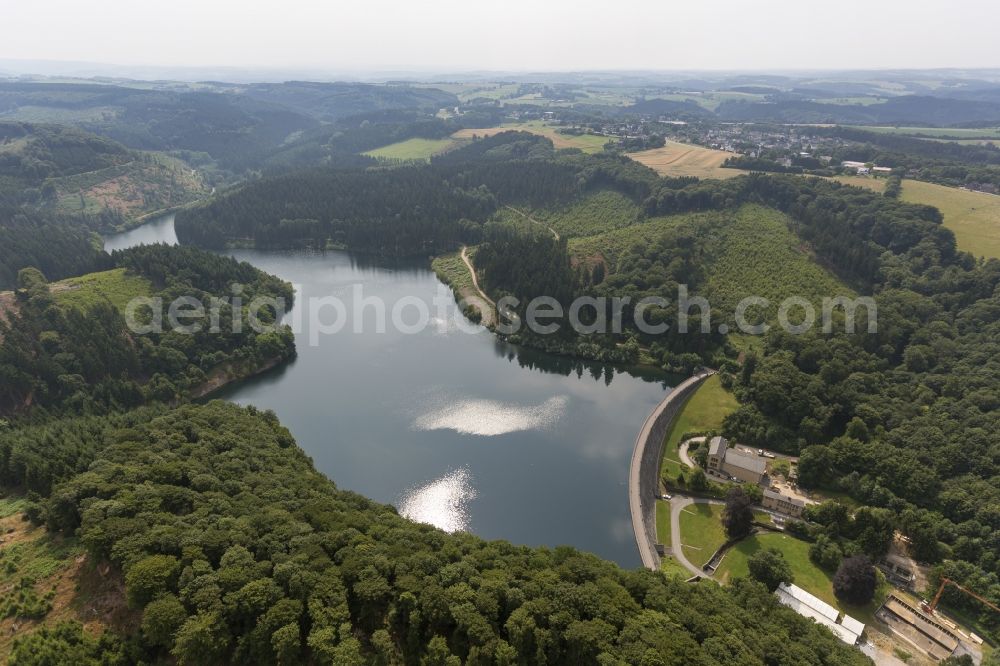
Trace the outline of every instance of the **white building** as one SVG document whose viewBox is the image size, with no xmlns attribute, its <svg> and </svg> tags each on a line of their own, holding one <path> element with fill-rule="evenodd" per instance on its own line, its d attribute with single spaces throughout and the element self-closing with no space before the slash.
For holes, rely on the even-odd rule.
<svg viewBox="0 0 1000 666">
<path fill-rule="evenodd" d="M 845 614 L 841 615 L 836 608 L 797 586 L 781 583 L 775 593 L 780 603 L 791 608 L 801 615 L 810 618 L 829 629 L 844 642 L 850 645 L 855 645 L 864 631 L 865 625 L 854 618 Z"/>
</svg>

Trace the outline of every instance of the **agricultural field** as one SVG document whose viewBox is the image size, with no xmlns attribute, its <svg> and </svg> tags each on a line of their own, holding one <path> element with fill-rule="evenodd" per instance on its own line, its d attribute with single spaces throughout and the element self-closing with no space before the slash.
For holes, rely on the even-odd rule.
<svg viewBox="0 0 1000 666">
<path fill-rule="evenodd" d="M 958 248 L 971 253 L 976 256 L 984 256 L 988 258 L 1000 258 L 1000 196 L 918 181 L 908 180 L 903 182 L 902 200 L 936 206 L 944 215 L 944 226 L 955 232 Z"/>
<path fill-rule="evenodd" d="M 856 129 L 878 133 L 911 136 L 920 136 L 940 138 L 975 139 L 1000 139 L 1000 128 L 949 128 L 915 127 L 864 126 L 851 126 Z"/>
<path fill-rule="evenodd" d="M 706 109 L 714 112 L 723 102 L 732 101 L 760 102 L 765 100 L 766 96 L 758 93 L 750 93 L 735 91 L 714 91 L 712 92 L 698 92 L 676 93 L 649 96 L 647 99 L 661 99 L 680 102 L 691 101 L 696 103 Z"/>
<path fill-rule="evenodd" d="M 833 593 L 832 582 L 833 574 L 825 571 L 814 564 L 808 557 L 809 543 L 781 533 L 764 533 L 749 537 L 741 541 L 728 551 L 715 573 L 714 578 L 724 584 L 731 582 L 735 578 L 748 576 L 748 561 L 753 554 L 763 549 L 775 548 L 781 552 L 792 570 L 795 584 L 844 612 L 867 624 L 871 622 L 874 613 L 881 604 L 888 592 L 888 584 L 882 582 L 873 601 L 861 607 L 841 603 Z"/>
<path fill-rule="evenodd" d="M 905 201 L 933 206 L 940 210 L 944 217 L 944 226 L 955 233 L 958 249 L 989 258 L 1000 258 L 1000 196 L 907 179 L 903 181 L 901 197 Z M 885 180 L 861 176 L 840 176 L 835 179 L 843 183 L 880 191 L 884 190 Z"/>
<path fill-rule="evenodd" d="M 743 174 L 741 170 L 722 168 L 722 164 L 734 154 L 690 144 L 668 141 L 664 147 L 632 153 L 627 153 L 629 157 L 652 169 L 661 175 L 673 177 L 688 176 L 710 179 L 723 179 L 732 178 Z"/>
<path fill-rule="evenodd" d="M 451 138 L 438 139 L 412 138 L 368 151 L 363 154 L 373 157 L 392 160 L 427 161 L 433 156 L 449 149 L 456 145 L 457 141 Z"/>
<path fill-rule="evenodd" d="M 119 268 L 107 271 L 88 274 L 80 277 L 70 278 L 50 285 L 50 290 L 59 304 L 83 308 L 89 307 L 99 302 L 109 302 L 122 312 L 131 299 L 151 295 L 153 286 L 147 279 L 126 273 L 126 269 Z"/>
<path fill-rule="evenodd" d="M 686 558 L 693 564 L 700 567 L 708 562 L 712 556 L 726 541 L 725 533 L 721 521 L 723 506 L 719 504 L 695 503 L 684 508 L 680 513 L 680 530 L 682 542 L 681 547 Z"/>
<path fill-rule="evenodd" d="M 629 226 L 636 223 L 638 219 L 639 208 L 630 198 L 614 190 L 601 190 L 588 195 L 584 198 L 560 209 L 531 211 L 532 217 L 552 228 L 562 237 L 569 237 L 589 236 Z"/>
<path fill-rule="evenodd" d="M 577 148 L 586 153 L 598 153 L 603 151 L 605 144 L 609 141 L 608 137 L 587 134 L 579 135 L 569 135 L 558 132 L 558 128 L 540 121 L 529 121 L 531 122 L 516 123 L 490 128 L 468 128 L 460 130 L 451 136 L 455 139 L 469 139 L 475 137 L 491 136 L 508 131 L 521 131 L 528 132 L 549 138 L 556 149 Z"/>
</svg>

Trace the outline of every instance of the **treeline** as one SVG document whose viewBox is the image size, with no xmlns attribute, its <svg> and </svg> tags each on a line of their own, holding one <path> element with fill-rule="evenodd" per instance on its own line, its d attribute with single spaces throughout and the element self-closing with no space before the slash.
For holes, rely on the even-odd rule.
<svg viewBox="0 0 1000 666">
<path fill-rule="evenodd" d="M 231 284 L 241 284 L 241 298 L 248 305 L 256 296 L 282 298 L 291 307 L 292 287 L 246 264 L 195 249 L 153 245 L 114 253 L 113 264 L 152 281 L 156 292 L 137 296 L 155 296 L 162 300 L 136 310 L 137 324 L 153 324 L 158 317 L 163 325 L 141 335 L 128 326 L 123 312 L 106 300 L 82 307 L 59 303 L 41 272 L 34 268 L 21 269 L 13 307 L 8 307 L 0 324 L 0 413 L 22 415 L 37 407 L 59 412 L 92 413 L 133 407 L 151 400 L 171 402 L 195 392 L 215 373 L 222 373 L 224 378 L 249 374 L 260 368 L 295 355 L 290 330 L 274 325 L 278 311 L 269 305 L 254 314 L 273 330 L 254 331 L 247 308 L 232 302 Z M 198 332 L 183 333 L 172 329 L 167 315 L 172 302 L 181 297 L 196 299 L 209 311 L 212 297 L 220 297 L 217 316 L 218 331 L 211 332 L 212 321 L 203 318 Z"/>
<path fill-rule="evenodd" d="M 993 101 L 970 100 L 920 95 L 903 95 L 890 98 L 884 102 L 865 105 L 859 104 L 849 105 L 818 102 L 800 98 L 774 96 L 763 102 L 725 100 L 714 110 L 718 120 L 734 122 L 764 122 L 810 124 L 832 123 L 852 125 L 889 125 L 950 127 L 968 125 L 986 126 L 1000 121 L 1000 104 Z"/>
<path fill-rule="evenodd" d="M 587 191 L 604 187 L 618 190 L 638 201 L 647 198 L 659 182 L 654 172 L 622 156 L 556 155 L 549 139 L 522 132 L 506 132 L 478 140 L 435 157 L 430 165 L 412 165 L 390 168 L 328 168 L 297 171 L 258 180 L 199 207 L 177 212 L 176 228 L 180 241 L 216 249 L 232 244 L 250 244 L 262 248 L 317 247 L 345 247 L 356 251 L 391 256 L 424 256 L 456 249 L 460 245 L 480 242 L 483 223 L 503 205 L 522 205 L 534 208 L 554 206 L 574 200 Z"/>
<path fill-rule="evenodd" d="M 535 205 L 544 202 L 569 199 L 578 192 L 577 172 L 572 166 L 545 159 L 532 159 L 532 152 L 540 144 L 545 155 L 551 155 L 551 141 L 513 132 L 473 143 L 448 159 L 431 165 L 360 170 L 342 169 L 315 169 L 262 179 L 205 205 L 177 213 L 176 228 L 180 241 L 217 249 L 232 243 L 251 243 L 260 248 L 333 246 L 389 256 L 429 255 L 454 249 L 464 243 L 478 243 L 482 223 L 503 203 Z"/>
<path fill-rule="evenodd" d="M 847 160 L 869 162 L 893 168 L 895 173 L 919 180 L 951 186 L 968 187 L 975 189 L 1000 189 L 1000 149 L 992 145 L 965 145 L 947 141 L 936 141 L 897 135 L 868 132 L 851 128 L 836 128 L 825 131 L 842 138 L 857 142 L 833 151 L 836 162 Z"/>
<path fill-rule="evenodd" d="M 734 208 L 744 203 L 757 203 L 781 210 L 793 219 L 796 233 L 811 244 L 813 250 L 847 282 L 869 293 L 881 279 L 881 256 L 885 251 L 898 256 L 917 250 L 933 252 L 939 262 L 949 264 L 956 262 L 968 267 L 972 260 L 969 255 L 958 256 L 953 233 L 942 226 L 941 212 L 930 206 L 904 203 L 863 189 L 826 180 L 773 176 L 753 173 L 746 177 L 720 181 L 705 181 L 678 189 L 667 183 L 644 202 L 644 211 L 648 216 L 665 215 L 685 212 Z"/>
<path fill-rule="evenodd" d="M 393 509 L 340 490 L 317 472 L 273 414 L 219 402 L 170 410 L 148 409 L 100 420 L 79 417 L 26 428 L 0 430 L 0 473 L 7 479 L 36 475 L 42 497 L 28 511 L 50 529 L 78 535 L 95 562 L 109 562 L 123 574 L 128 603 L 142 615 L 139 629 L 124 637 L 106 631 L 100 640 L 88 636 L 79 624 L 64 624 L 21 637 L 14 648 L 11 663 L 133 663 L 175 659 L 182 665 L 227 663 L 364 665 L 371 664 L 628 664 L 698 666 L 718 664 L 846 665 L 867 663 L 866 658 L 811 621 L 780 605 L 764 586 L 744 579 L 727 589 L 707 582 L 692 584 L 645 570 L 628 571 L 568 547 L 535 549 L 441 531 L 400 518 Z"/>
</svg>

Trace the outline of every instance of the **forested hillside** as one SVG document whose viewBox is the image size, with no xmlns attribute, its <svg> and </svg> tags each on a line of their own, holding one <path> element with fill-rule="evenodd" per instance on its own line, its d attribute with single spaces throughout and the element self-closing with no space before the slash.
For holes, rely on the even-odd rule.
<svg viewBox="0 0 1000 666">
<path fill-rule="evenodd" d="M 107 212 L 100 216 L 70 217 L 29 209 L 0 205 L 0 290 L 13 289 L 18 273 L 22 268 L 35 267 L 54 280 L 102 269 L 108 266 L 108 259 L 102 248 L 102 241 L 94 230 L 123 221 L 118 214 Z"/>
<path fill-rule="evenodd" d="M 478 242 L 482 223 L 503 203 L 532 203 L 570 197 L 578 188 L 573 167 L 546 158 L 552 155 L 551 142 L 533 135 L 509 133 L 462 148 L 442 164 L 359 170 L 329 168 L 300 171 L 255 182 L 202 206 L 179 212 L 175 226 L 181 241 L 214 248 L 249 242 L 258 247 L 336 246 L 390 256 L 427 255 L 455 249 L 461 244 Z M 494 151 L 469 153 L 488 141 Z"/>
<path fill-rule="evenodd" d="M 445 532 L 399 518 L 393 509 L 341 490 L 319 474 L 273 415 L 216 401 L 206 406 L 151 410 L 99 420 L 78 417 L 17 430 L 0 430 L 1 473 L 6 482 L 28 480 L 46 497 L 28 511 L 51 529 L 78 534 L 94 561 L 107 561 L 123 573 L 129 604 L 142 611 L 141 631 L 126 637 L 105 636 L 99 644 L 76 624 L 28 635 L 14 647 L 12 664 L 84 662 L 132 663 L 172 656 L 182 664 L 246 663 L 399 664 L 658 664 L 684 666 L 718 664 L 849 665 L 867 660 L 810 621 L 777 603 L 763 586 L 746 581 L 728 591 L 710 583 L 691 584 L 643 570 L 627 571 L 571 548 L 535 549 Z"/>
<path fill-rule="evenodd" d="M 206 193 L 203 181 L 188 165 L 166 155 L 133 151 L 114 141 L 74 128 L 59 125 L 0 122 L 0 201 L 12 205 L 26 205 L 68 214 L 113 214 L 127 222 L 144 214 L 190 202 Z"/>
<path fill-rule="evenodd" d="M 147 245 L 113 254 L 110 263 L 147 280 L 151 289 L 118 280 L 111 288 L 132 290 L 122 299 L 100 298 L 60 301 L 60 292 L 66 285 L 50 285 L 36 268 L 21 269 L 16 294 L 3 302 L 5 309 L 0 326 L 0 414 L 24 413 L 34 408 L 85 413 L 133 407 L 150 400 L 171 402 L 235 377 L 244 376 L 294 355 L 293 341 L 287 328 L 258 333 L 250 326 L 246 309 L 233 310 L 229 290 L 232 283 L 244 285 L 243 296 L 248 304 L 256 296 L 282 297 L 291 307 L 292 287 L 245 264 L 196 249 Z M 137 311 L 141 323 L 153 322 L 157 316 L 167 323 L 166 314 L 173 300 L 186 295 L 207 304 L 213 295 L 228 300 L 219 307 L 219 332 L 209 332 L 209 322 L 202 322 L 201 331 L 189 334 L 172 331 L 165 322 L 163 331 L 135 334 L 114 302 L 140 296 L 159 296 L 162 302 Z M 261 310 L 262 322 L 273 323 L 275 313 L 268 307 Z M 234 317 L 242 320 L 241 331 L 232 325 Z"/>
<path fill-rule="evenodd" d="M 431 164 L 370 169 L 332 168 L 301 170 L 258 180 L 203 205 L 178 212 L 176 226 L 180 241 L 213 248 L 251 244 L 259 248 L 318 247 L 332 246 L 391 256 L 425 256 L 457 249 L 460 244 L 479 243 L 483 223 L 505 204 L 533 208 L 566 206 L 589 192 L 601 189 L 617 190 L 636 202 L 647 196 L 658 180 L 653 172 L 624 157 L 611 155 L 593 156 L 555 153 L 550 139 L 522 132 L 503 132 L 434 157 Z"/>
</svg>

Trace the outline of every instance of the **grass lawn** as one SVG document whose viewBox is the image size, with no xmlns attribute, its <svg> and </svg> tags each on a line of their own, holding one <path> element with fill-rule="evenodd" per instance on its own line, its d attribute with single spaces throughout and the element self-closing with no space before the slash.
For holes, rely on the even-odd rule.
<svg viewBox="0 0 1000 666">
<path fill-rule="evenodd" d="M 716 550 L 727 540 L 721 521 L 723 506 L 708 504 L 692 504 L 680 512 L 680 528 L 683 552 L 689 561 L 697 566 L 701 566 L 707 563 Z"/>
<path fill-rule="evenodd" d="M 740 542 L 727 553 L 714 577 L 724 584 L 730 582 L 735 578 L 748 576 L 748 560 L 755 553 L 763 549 L 775 548 L 782 552 L 794 575 L 794 584 L 844 612 L 867 624 L 872 621 L 874 613 L 881 604 L 890 589 L 888 583 L 883 583 L 876 592 L 875 600 L 864 606 L 853 606 L 840 603 L 833 593 L 832 584 L 833 575 L 816 566 L 808 557 L 809 543 L 781 533 L 768 533 L 753 536 Z"/>
<path fill-rule="evenodd" d="M 669 474 L 670 478 L 675 478 L 679 472 L 687 468 L 682 464 L 678 455 L 678 448 L 683 434 L 691 432 L 703 432 L 720 428 L 724 417 L 738 408 L 738 403 L 733 395 L 722 387 L 719 375 L 713 375 L 706 380 L 687 400 L 668 433 L 661 463 L 661 475 Z"/>
<path fill-rule="evenodd" d="M 442 152 L 455 144 L 455 140 L 450 138 L 438 139 L 413 138 L 395 143 L 365 152 L 364 154 L 378 158 L 405 160 L 420 160 L 427 161 L 432 156 Z"/>
<path fill-rule="evenodd" d="M 123 312 L 127 304 L 131 299 L 142 296 L 149 296 L 152 292 L 152 285 L 147 279 L 126 273 L 124 267 L 107 271 L 92 273 L 79 277 L 67 279 L 50 285 L 50 290 L 58 303 L 83 308 L 88 307 L 98 302 L 107 301 Z"/>
<path fill-rule="evenodd" d="M 665 500 L 657 500 L 656 505 L 656 520 L 657 538 L 660 543 L 666 546 L 671 546 L 671 509 L 670 502 Z"/>
</svg>

